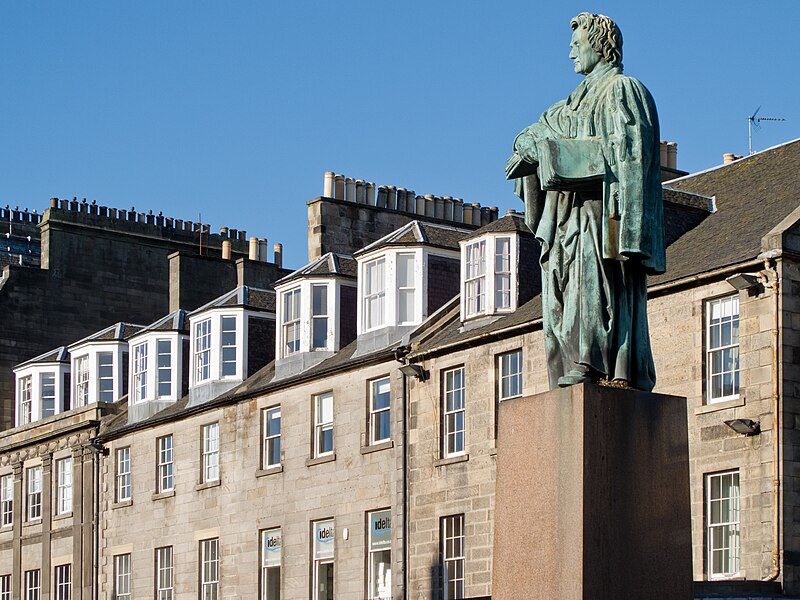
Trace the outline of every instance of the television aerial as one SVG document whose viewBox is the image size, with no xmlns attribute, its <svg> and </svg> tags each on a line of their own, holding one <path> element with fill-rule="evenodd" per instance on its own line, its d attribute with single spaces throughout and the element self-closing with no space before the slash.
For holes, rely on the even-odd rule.
<svg viewBox="0 0 800 600">
<path fill-rule="evenodd" d="M 754 126 L 756 130 L 759 130 L 761 121 L 785 121 L 785 118 L 775 117 L 757 117 L 757 115 L 760 110 L 761 106 L 759 106 L 752 115 L 747 118 L 748 122 L 749 155 L 754 154 L 752 139 L 753 131 Z"/>
</svg>

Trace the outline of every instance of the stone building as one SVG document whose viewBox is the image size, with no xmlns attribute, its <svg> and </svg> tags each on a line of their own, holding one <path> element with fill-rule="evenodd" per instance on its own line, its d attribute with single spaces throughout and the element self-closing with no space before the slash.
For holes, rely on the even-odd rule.
<svg viewBox="0 0 800 600">
<path fill-rule="evenodd" d="M 181 254 L 169 256 L 169 301 L 129 343 L 128 395 L 112 402 L 73 408 L 0 434 L 0 491 L 11 483 L 2 499 L 0 542 L 0 586 L 7 575 L 12 598 L 23 598 L 32 585 L 57 599 L 69 564 L 73 597 L 133 598 L 218 597 L 480 599 L 491 598 L 497 418 L 500 403 L 547 390 L 536 263 L 537 246 L 518 213 L 503 216 L 448 198 L 427 197 L 327 174 L 324 195 L 309 202 L 309 264 L 289 274 L 248 261 Z M 800 243 L 799 229 L 800 140 L 719 167 L 664 182 L 668 272 L 650 280 L 649 318 L 660 392 L 687 397 L 695 596 L 737 598 L 795 597 L 800 594 L 798 521 L 796 357 Z M 169 335 L 180 341 L 168 359 L 159 359 L 158 340 Z M 236 315 L 267 319 L 270 326 L 243 330 Z M 61 515 L 67 487 L 72 493 L 71 516 Z M 70 486 L 66 486 L 64 459 L 72 457 Z M 158 382 L 170 383 L 170 396 L 159 397 Z M 207 277 L 218 283 L 199 293 L 196 288 Z M 253 367 L 240 362 L 259 347 Z"/>
</svg>

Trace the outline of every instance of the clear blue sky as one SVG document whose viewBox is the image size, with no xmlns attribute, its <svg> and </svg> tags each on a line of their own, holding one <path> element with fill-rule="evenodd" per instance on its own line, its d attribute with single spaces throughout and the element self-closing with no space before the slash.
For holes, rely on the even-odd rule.
<svg viewBox="0 0 800 600">
<path fill-rule="evenodd" d="M 381 184 L 402 186 L 423 194 L 450 195 L 506 209 L 521 207 L 502 173 L 515 134 L 555 101 L 565 97 L 579 81 L 568 59 L 569 18 L 583 10 L 609 14 L 623 31 L 625 72 L 641 79 L 654 95 L 660 112 L 662 139 L 678 141 L 678 167 L 692 172 L 720 164 L 723 152 L 747 153 L 747 116 L 761 104 L 761 116 L 786 117 L 786 123 L 764 123 L 753 139 L 757 150 L 800 137 L 800 48 L 796 40 L 800 1 L 788 0 L 759 3 L 739 0 L 606 1 L 500 1 L 308 2 L 106 1 L 100 2 L 2 2 L 0 12 L 0 203 L 44 210 L 50 197 L 85 197 L 101 204 L 196 220 L 198 213 L 215 229 L 228 225 L 285 245 L 285 265 L 297 268 L 306 262 L 306 200 L 322 194 L 323 172 L 330 170 Z"/>
</svg>

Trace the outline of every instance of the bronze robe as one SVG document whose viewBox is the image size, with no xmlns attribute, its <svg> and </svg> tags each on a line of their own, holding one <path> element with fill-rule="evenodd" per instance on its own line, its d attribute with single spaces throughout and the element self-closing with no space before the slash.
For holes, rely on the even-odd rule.
<svg viewBox="0 0 800 600">
<path fill-rule="evenodd" d="M 551 388 L 556 386 L 558 379 L 580 364 L 611 379 L 625 379 L 632 387 L 649 391 L 655 386 L 655 369 L 650 347 L 646 306 L 646 275 L 665 272 L 665 260 L 658 118 L 652 97 L 640 82 L 622 74 L 618 68 L 601 63 L 567 98 L 548 109 L 537 122 L 521 132 L 515 141 L 515 152 L 528 150 L 537 156 L 542 191 L 535 176 L 517 180 L 516 192 L 526 203 L 526 221 L 541 243 L 542 293 L 544 332 Z"/>
</svg>

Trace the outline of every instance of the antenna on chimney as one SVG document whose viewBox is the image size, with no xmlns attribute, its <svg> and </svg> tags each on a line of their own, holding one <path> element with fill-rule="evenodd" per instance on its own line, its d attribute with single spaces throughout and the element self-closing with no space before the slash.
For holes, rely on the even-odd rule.
<svg viewBox="0 0 800 600">
<path fill-rule="evenodd" d="M 202 213 L 198 212 L 199 232 L 199 253 L 201 257 L 202 255 L 203 250 L 202 239 L 203 230 L 202 217 Z"/>
<path fill-rule="evenodd" d="M 758 117 L 756 116 L 760 110 L 761 106 L 759 106 L 752 115 L 748 117 L 748 127 L 749 149 L 749 155 L 754 154 L 752 140 L 753 126 L 757 131 L 760 127 L 760 121 L 785 121 L 785 118 L 775 117 Z"/>
</svg>

